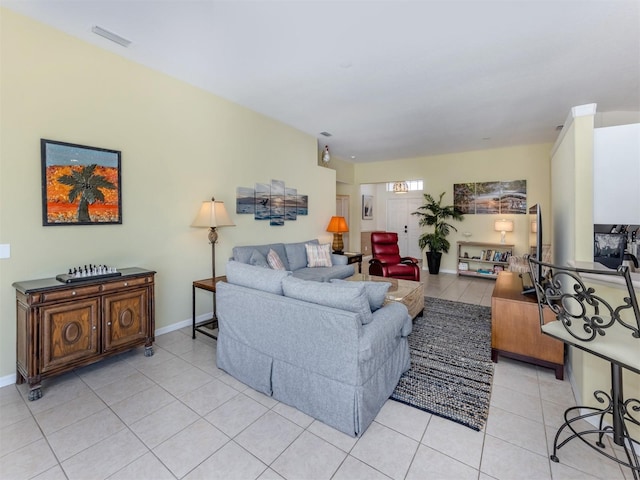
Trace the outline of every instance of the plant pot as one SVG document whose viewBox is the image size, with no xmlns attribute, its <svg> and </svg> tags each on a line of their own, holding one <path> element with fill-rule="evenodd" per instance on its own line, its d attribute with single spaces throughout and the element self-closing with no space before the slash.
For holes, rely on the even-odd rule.
<svg viewBox="0 0 640 480">
<path fill-rule="evenodd" d="M 426 252 L 428 270 L 430 274 L 438 274 L 441 262 L 442 254 L 441 252 L 432 252 L 428 251 L 430 252 Z"/>
</svg>

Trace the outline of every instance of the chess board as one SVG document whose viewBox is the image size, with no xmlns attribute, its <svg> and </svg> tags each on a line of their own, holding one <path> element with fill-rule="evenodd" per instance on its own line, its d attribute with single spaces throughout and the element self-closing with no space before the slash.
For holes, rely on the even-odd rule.
<svg viewBox="0 0 640 480">
<path fill-rule="evenodd" d="M 57 280 L 64 283 L 71 283 L 87 281 L 104 278 L 115 277 L 121 276 L 121 272 L 117 271 L 116 267 L 111 267 L 104 265 L 85 265 L 72 268 L 69 269 L 68 273 L 64 274 L 58 274 L 56 277 Z"/>
</svg>

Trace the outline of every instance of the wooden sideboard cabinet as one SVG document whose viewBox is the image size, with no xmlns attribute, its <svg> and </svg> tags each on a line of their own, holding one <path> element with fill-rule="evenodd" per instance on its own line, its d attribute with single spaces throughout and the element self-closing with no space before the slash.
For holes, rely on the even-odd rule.
<svg viewBox="0 0 640 480">
<path fill-rule="evenodd" d="M 121 269 L 122 276 L 87 280 L 74 283 L 62 283 L 54 278 L 17 282 L 12 285 L 16 290 L 17 324 L 17 372 L 16 383 L 21 384 L 26 380 L 30 386 L 29 401 L 42 397 L 41 380 L 97 361 L 141 345 L 145 345 L 145 356 L 153 355 L 152 344 L 154 340 L 155 321 L 154 316 L 154 271 L 137 268 Z"/>
<path fill-rule="evenodd" d="M 508 272 L 500 272 L 492 295 L 492 361 L 497 363 L 499 355 L 554 369 L 556 378 L 562 380 L 564 373 L 564 343 L 542 333 L 540 326 L 540 320 L 537 301 L 535 296 L 522 295 L 522 281 L 518 273 Z M 545 309 L 545 324 L 556 319 L 550 309 Z"/>
</svg>

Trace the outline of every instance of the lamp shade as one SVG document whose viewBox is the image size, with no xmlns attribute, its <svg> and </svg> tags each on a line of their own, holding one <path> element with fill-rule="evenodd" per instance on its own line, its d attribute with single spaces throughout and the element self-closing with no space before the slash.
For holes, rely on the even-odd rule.
<svg viewBox="0 0 640 480">
<path fill-rule="evenodd" d="M 349 231 L 348 226 L 344 217 L 340 216 L 332 216 L 332 217 L 326 230 L 327 232 L 336 233 L 344 233 Z"/>
<path fill-rule="evenodd" d="M 499 220 L 495 221 L 494 225 L 494 229 L 495 231 L 504 232 L 512 232 L 514 228 L 514 224 L 513 221 L 509 220 L 501 219 L 503 220 Z"/>
<path fill-rule="evenodd" d="M 224 205 L 224 202 L 220 201 L 216 201 L 212 199 L 211 201 L 204 201 L 196 217 L 190 226 L 195 227 L 212 227 L 235 226 L 228 214 Z"/>
</svg>

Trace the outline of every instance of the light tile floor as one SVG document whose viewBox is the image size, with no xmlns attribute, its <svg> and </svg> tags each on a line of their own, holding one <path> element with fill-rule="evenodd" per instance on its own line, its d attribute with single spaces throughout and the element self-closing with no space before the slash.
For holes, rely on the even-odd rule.
<svg viewBox="0 0 640 480">
<path fill-rule="evenodd" d="M 364 435 L 355 440 L 288 406 L 256 392 L 215 367 L 215 341 L 201 335 L 193 341 L 187 328 L 157 337 L 154 357 L 145 357 L 139 349 L 43 382 L 43 397 L 33 403 L 26 400 L 27 385 L 0 388 L 0 478 L 5 479 L 287 479 L 481 479 L 631 479 L 630 472 L 601 456 L 595 456 L 579 442 L 571 442 L 560 451 L 561 464 L 549 462 L 548 452 L 564 409 L 575 402 L 569 382 L 556 381 L 553 371 L 502 358 L 496 365 L 489 418 L 485 429 L 479 432 L 393 401 L 388 401 Z M 489 306 L 494 282 L 486 279 L 459 278 L 450 274 L 431 276 L 424 273 L 425 295 Z"/>
</svg>

